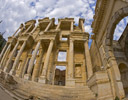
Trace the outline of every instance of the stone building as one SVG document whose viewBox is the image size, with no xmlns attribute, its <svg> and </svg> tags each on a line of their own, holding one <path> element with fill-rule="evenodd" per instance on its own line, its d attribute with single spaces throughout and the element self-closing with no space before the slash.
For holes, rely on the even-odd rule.
<svg viewBox="0 0 128 100">
<path fill-rule="evenodd" d="M 50 19 L 49 18 L 39 19 L 38 23 L 34 20 L 28 21 L 21 25 L 16 32 L 9 39 L 0 55 L 0 79 L 1 87 L 5 88 L 8 93 L 15 98 L 18 99 L 51 100 L 128 100 L 128 24 L 122 34 L 122 35 L 118 41 L 113 40 L 113 36 L 115 28 L 119 21 L 128 15 L 128 0 L 97 0 L 95 11 L 94 20 L 92 24 L 93 31 L 94 35 L 91 36 L 92 42 L 90 49 L 88 45 L 89 35 L 84 29 L 84 19 L 80 18 L 78 25 L 74 25 L 74 19 L 70 18 L 58 19 L 58 23 L 57 26 L 54 22 L 55 20 L 54 18 Z M 65 54 L 65 56 L 61 60 L 61 54 Z"/>
<path fill-rule="evenodd" d="M 121 100 L 126 97 L 128 97 L 128 51 L 128 37 L 127 39 L 128 33 L 128 27 L 127 25 L 122 35 L 118 41 L 113 40 L 114 34 L 115 29 L 117 24 L 125 17 L 128 16 L 128 0 L 97 0 L 95 11 L 94 20 L 92 24 L 93 31 L 94 35 L 92 37 L 93 41 L 90 50 L 91 58 L 93 69 L 93 75 L 89 80 L 89 86 L 94 93 L 98 93 L 98 97 L 101 98 L 109 98 L 103 100 L 110 100 L 110 98 L 118 98 Z"/>
<path fill-rule="evenodd" d="M 8 38 L 8 41 L 5 46 L 1 54 L 1 63 L 0 61 L 1 77 L 2 75 L 6 78 L 10 80 L 8 77 L 13 77 L 13 79 L 17 84 L 14 88 L 18 88 L 18 90 L 22 90 L 26 92 L 34 86 L 32 85 L 38 84 L 35 88 L 32 89 L 36 90 L 31 92 L 27 93 L 32 96 L 34 91 L 34 96 L 40 97 L 42 99 L 40 96 L 45 96 L 39 92 L 43 91 L 43 87 L 50 87 L 49 85 L 54 86 L 50 88 L 56 88 L 56 89 L 60 88 L 62 92 L 62 96 L 66 96 L 64 92 L 65 92 L 68 88 L 70 92 L 68 92 L 66 100 L 71 98 L 72 96 L 72 99 L 84 99 L 88 98 L 88 100 L 96 99 L 95 98 L 95 96 L 93 92 L 89 89 L 87 85 L 87 81 L 92 75 L 92 67 L 88 43 L 89 37 L 89 33 L 86 33 L 84 29 L 84 19 L 79 19 L 79 23 L 78 26 L 74 25 L 74 19 L 72 18 L 59 19 L 58 22 L 58 26 L 54 24 L 55 19 L 43 18 L 45 19 L 39 19 L 37 25 L 35 25 L 36 21 L 34 20 L 27 21 L 24 25 L 22 23 L 21 25 L 16 32 L 12 36 Z M 86 92 L 90 95 L 83 97 L 79 95 L 85 95 L 84 92 Z M 65 57 L 62 59 L 60 58 L 61 54 L 65 54 Z M 76 90 L 78 90 L 74 96 L 72 92 Z M 67 86 L 67 89 L 62 89 Z M 42 90 L 37 90 L 39 89 L 38 88 L 42 88 Z M 64 99 L 61 96 L 60 100 Z M 54 91 L 57 93 L 58 90 Z M 36 92 L 38 91 L 38 95 L 36 95 L 37 93 Z M 71 86 L 73 88 L 70 90 Z M 41 86 L 38 85 L 44 85 L 41 87 Z M 54 99 L 57 100 L 57 97 Z M 33 84 L 33 82 L 37 83 Z M 15 89 L 13 90 L 16 91 Z"/>
</svg>

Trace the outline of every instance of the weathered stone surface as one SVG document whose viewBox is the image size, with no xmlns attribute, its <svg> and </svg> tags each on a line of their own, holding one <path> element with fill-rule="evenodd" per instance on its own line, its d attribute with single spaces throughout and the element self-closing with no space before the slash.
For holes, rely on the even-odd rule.
<svg viewBox="0 0 128 100">
<path fill-rule="evenodd" d="M 74 24 L 74 18 L 67 18 L 59 19 L 57 25 L 55 25 L 55 18 L 50 19 L 48 18 L 39 19 L 37 27 L 35 25 L 36 21 L 34 20 L 27 21 L 25 24 L 21 24 L 13 36 L 8 38 L 8 41 L 0 56 L 0 79 L 3 86 L 7 89 L 17 98 L 28 100 L 85 100 L 113 100 L 118 97 L 121 100 L 128 96 L 128 76 L 128 52 L 127 31 L 128 25 L 126 28 L 121 37 L 118 41 L 113 41 L 113 36 L 116 26 L 121 19 L 128 15 L 128 5 L 127 0 L 97 0 L 96 9 L 94 20 L 92 26 L 94 34 L 92 44 L 89 51 L 88 40 L 89 42 L 89 35 L 84 29 L 84 19 L 79 19 L 78 26 Z M 65 52 L 66 54 L 65 60 L 58 60 L 60 52 Z"/>
</svg>

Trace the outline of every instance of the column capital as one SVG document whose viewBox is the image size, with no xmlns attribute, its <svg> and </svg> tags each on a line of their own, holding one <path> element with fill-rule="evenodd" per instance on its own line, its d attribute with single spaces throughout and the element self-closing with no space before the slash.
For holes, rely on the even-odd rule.
<svg viewBox="0 0 128 100">
<path fill-rule="evenodd" d="M 72 42 L 76 41 L 73 39 L 68 40 L 71 42 Z"/>
<path fill-rule="evenodd" d="M 88 40 L 84 40 L 85 44 L 87 42 L 88 44 Z"/>
<path fill-rule="evenodd" d="M 50 39 L 50 41 L 54 41 L 56 39 Z"/>
</svg>

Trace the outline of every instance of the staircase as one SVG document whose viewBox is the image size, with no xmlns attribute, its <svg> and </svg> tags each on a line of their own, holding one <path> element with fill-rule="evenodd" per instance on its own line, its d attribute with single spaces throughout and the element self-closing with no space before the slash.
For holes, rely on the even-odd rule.
<svg viewBox="0 0 128 100">
<path fill-rule="evenodd" d="M 10 92 L 15 96 L 12 96 L 18 100 L 96 100 L 96 98 L 92 91 L 87 87 L 89 86 L 82 86 L 72 87 L 60 86 L 44 84 L 38 83 L 39 82 L 26 81 L 22 79 L 20 81 L 18 78 L 17 82 L 18 82 L 17 88 L 11 91 Z M 29 99 L 32 98 L 34 99 Z"/>
</svg>

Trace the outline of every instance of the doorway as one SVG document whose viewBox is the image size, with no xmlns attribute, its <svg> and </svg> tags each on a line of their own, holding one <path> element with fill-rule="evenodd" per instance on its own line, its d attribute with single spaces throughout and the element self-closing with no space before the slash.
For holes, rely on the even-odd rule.
<svg viewBox="0 0 128 100">
<path fill-rule="evenodd" d="M 55 73 L 54 81 L 54 85 L 65 86 L 65 82 L 66 74 L 66 66 L 56 66 Z"/>
<path fill-rule="evenodd" d="M 125 93 L 126 97 L 128 97 L 128 68 L 125 64 L 121 63 L 119 66 L 119 68 L 121 76 L 121 80 L 123 84 L 123 86 Z"/>
</svg>

